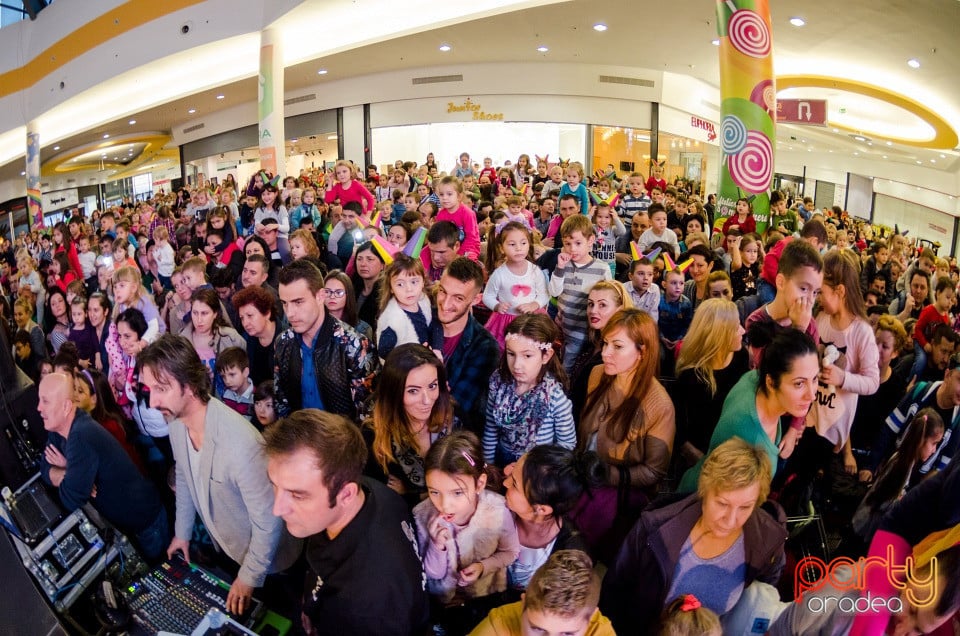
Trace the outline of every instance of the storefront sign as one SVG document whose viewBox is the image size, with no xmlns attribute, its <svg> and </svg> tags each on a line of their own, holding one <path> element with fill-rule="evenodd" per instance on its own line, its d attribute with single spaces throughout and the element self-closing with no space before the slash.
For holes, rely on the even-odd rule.
<svg viewBox="0 0 960 636">
<path fill-rule="evenodd" d="M 503 113 L 488 113 L 482 110 L 482 105 L 478 103 L 474 103 L 469 97 L 461 104 L 456 104 L 452 102 L 447 103 L 447 114 L 471 112 L 473 121 L 503 121 L 504 117 Z"/>
<path fill-rule="evenodd" d="M 707 140 L 712 142 L 712 141 L 716 140 L 717 134 L 713 123 L 695 116 L 691 116 L 690 126 L 696 129 L 701 129 L 707 132 Z"/>
<path fill-rule="evenodd" d="M 74 188 L 55 192 L 45 193 L 41 194 L 42 208 L 45 212 L 50 212 L 79 205 L 78 189 Z"/>
</svg>

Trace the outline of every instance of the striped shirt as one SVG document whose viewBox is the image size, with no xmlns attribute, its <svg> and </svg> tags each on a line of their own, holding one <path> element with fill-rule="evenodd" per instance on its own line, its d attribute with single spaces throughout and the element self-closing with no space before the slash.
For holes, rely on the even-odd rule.
<svg viewBox="0 0 960 636">
<path fill-rule="evenodd" d="M 652 202 L 650 198 L 644 194 L 638 197 L 628 194 L 621 198 L 617 210 L 620 215 L 626 220 L 631 221 L 636 213 L 647 211 Z"/>
<path fill-rule="evenodd" d="M 549 292 L 552 296 L 557 298 L 560 324 L 564 339 L 564 353 L 563 364 L 565 369 L 569 371 L 582 349 L 587 337 L 588 326 L 586 318 L 586 310 L 589 291 L 600 280 L 612 280 L 611 270 L 606 263 L 592 258 L 587 264 L 579 265 L 571 261 L 564 267 L 555 269 L 550 279 Z"/>
<path fill-rule="evenodd" d="M 546 387 L 536 387 L 520 395 L 516 395 L 516 382 L 512 377 L 505 381 L 496 370 L 490 380 L 483 440 L 484 459 L 489 465 L 494 463 L 499 445 L 510 454 L 519 457 L 535 446 L 554 444 L 572 450 L 576 445 L 576 430 L 572 412 L 572 404 L 563 387 L 552 375 L 546 374 L 542 381 L 547 383 Z M 528 438 L 527 433 L 533 417 L 537 423 L 535 433 Z M 540 404 L 527 404 L 529 400 L 540 400 L 544 395 L 546 399 Z"/>
</svg>

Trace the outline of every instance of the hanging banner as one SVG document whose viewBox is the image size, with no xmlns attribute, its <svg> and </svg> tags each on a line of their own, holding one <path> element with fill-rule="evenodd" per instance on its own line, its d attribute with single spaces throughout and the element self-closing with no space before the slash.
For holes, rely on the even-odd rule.
<svg viewBox="0 0 960 636">
<path fill-rule="evenodd" d="M 25 170 L 28 208 L 28 223 L 30 227 L 43 227 L 43 219 L 40 186 L 40 140 L 39 133 L 33 130 L 27 131 L 26 158 Z"/>
<path fill-rule="evenodd" d="M 720 229 L 727 217 L 734 214 L 738 199 L 745 198 L 751 203 L 758 233 L 765 229 L 769 219 L 769 198 L 774 168 L 776 96 L 773 68 L 771 23 L 768 0 L 720 0 L 717 4 L 718 29 L 719 33 L 721 112 L 720 137 L 722 157 L 718 190 L 716 232 Z"/>
</svg>

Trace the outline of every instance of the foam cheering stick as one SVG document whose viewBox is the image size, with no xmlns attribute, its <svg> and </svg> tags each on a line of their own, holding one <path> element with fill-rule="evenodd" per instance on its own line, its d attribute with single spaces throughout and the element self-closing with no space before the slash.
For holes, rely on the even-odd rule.
<svg viewBox="0 0 960 636">
<path fill-rule="evenodd" d="M 633 261 L 640 261 L 641 257 L 639 250 L 635 241 L 631 241 L 630 244 L 631 255 Z"/>
<path fill-rule="evenodd" d="M 427 229 L 420 227 L 415 232 L 403 249 L 402 253 L 413 258 L 419 258 L 420 252 L 422 251 L 427 233 Z"/>
<path fill-rule="evenodd" d="M 372 239 L 373 248 L 378 252 L 384 263 L 388 265 L 394 261 L 396 255 L 400 250 L 393 244 L 388 242 L 385 238 L 378 235 L 375 235 Z"/>
</svg>

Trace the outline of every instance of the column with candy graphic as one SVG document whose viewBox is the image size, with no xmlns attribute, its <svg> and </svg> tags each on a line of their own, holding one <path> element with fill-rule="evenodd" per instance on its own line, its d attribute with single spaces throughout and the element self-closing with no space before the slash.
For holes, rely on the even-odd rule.
<svg viewBox="0 0 960 636">
<path fill-rule="evenodd" d="M 280 30 L 269 28 L 261 31 L 260 62 L 258 81 L 258 127 L 260 162 L 261 169 L 276 177 L 285 171 L 284 99 L 284 69 L 282 55 L 282 39 Z"/>
<path fill-rule="evenodd" d="M 768 0 L 719 0 L 717 4 L 718 31 L 720 38 L 721 146 L 722 158 L 720 172 L 715 231 L 719 231 L 727 217 L 734 214 L 737 200 L 745 197 L 751 203 L 758 231 L 763 231 L 769 220 L 769 195 L 773 176 L 775 133 L 776 94 L 773 71 L 771 23 Z"/>
<path fill-rule="evenodd" d="M 41 181 L 40 166 L 40 140 L 39 133 L 36 129 L 36 121 L 31 121 L 28 125 L 26 144 L 26 157 L 25 174 L 27 190 L 28 216 L 28 226 L 33 227 L 44 227 L 42 210 L 40 185 Z"/>
</svg>

